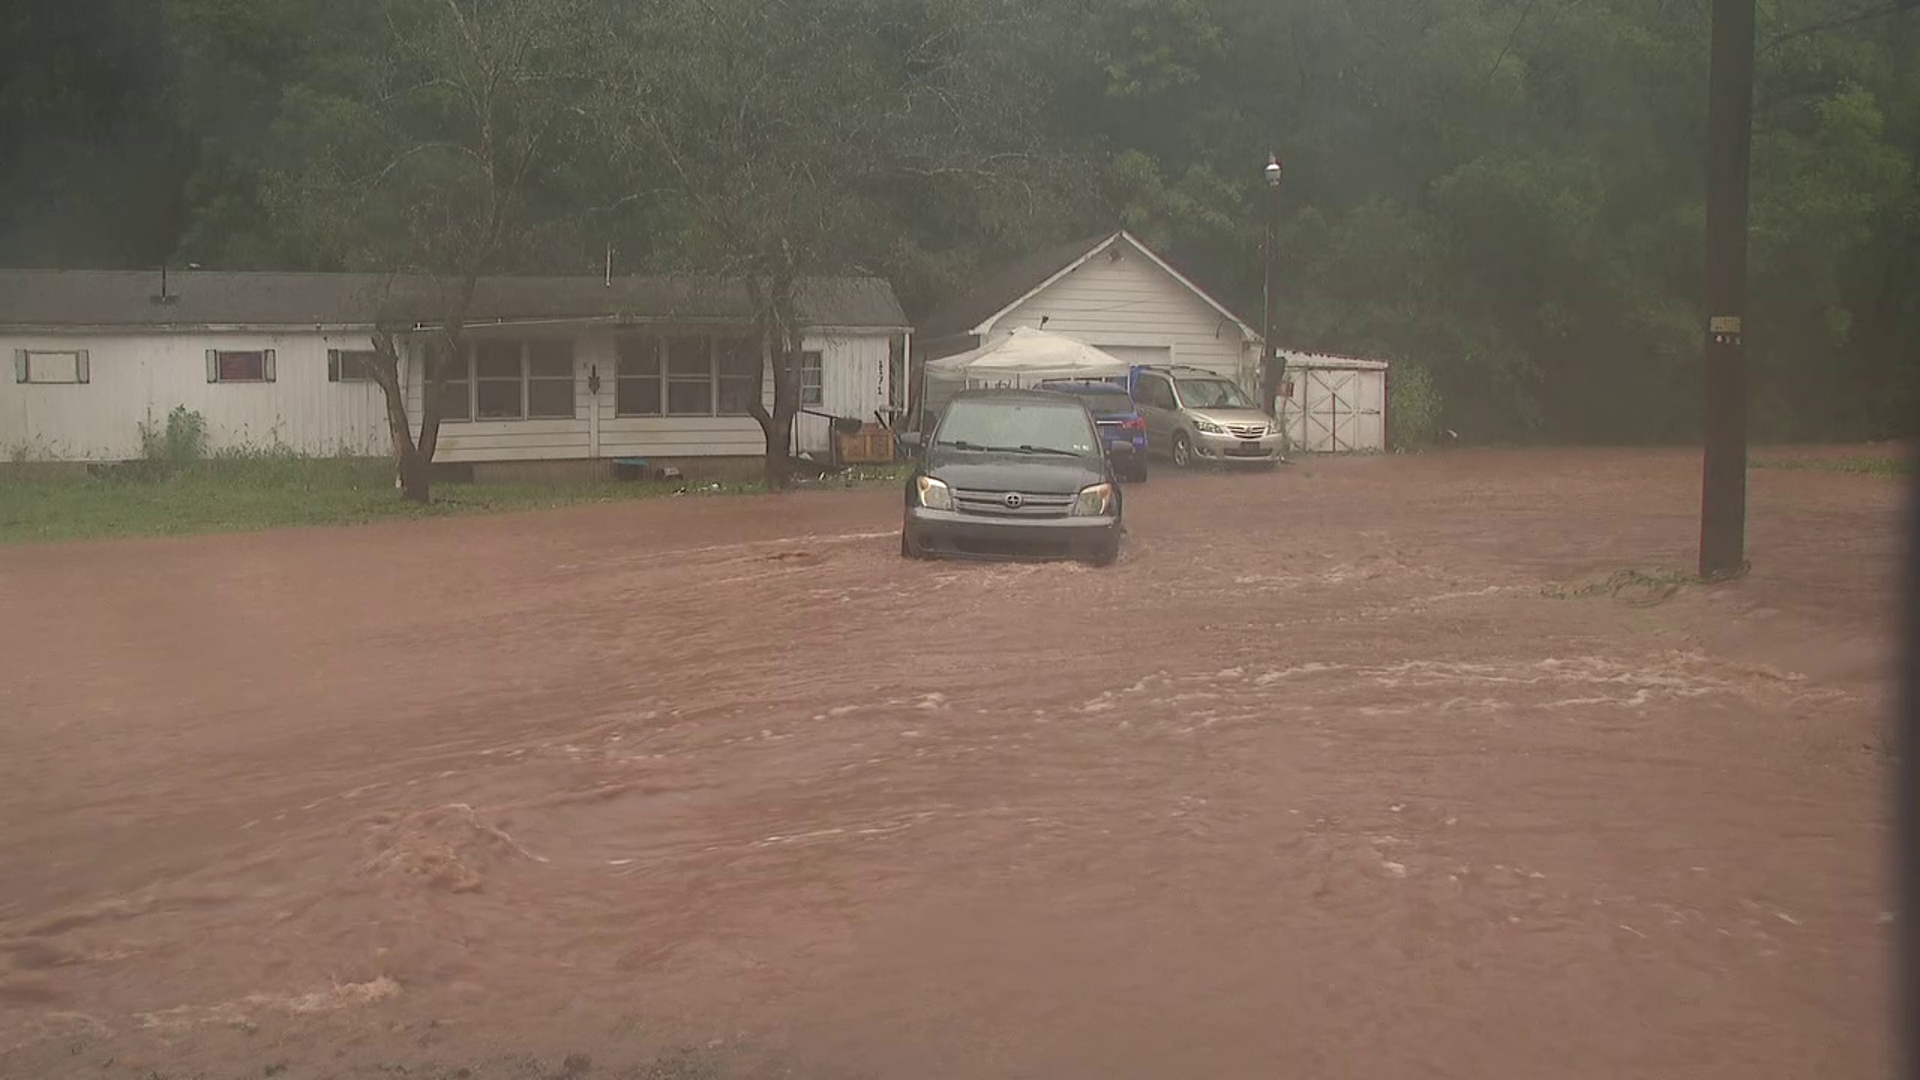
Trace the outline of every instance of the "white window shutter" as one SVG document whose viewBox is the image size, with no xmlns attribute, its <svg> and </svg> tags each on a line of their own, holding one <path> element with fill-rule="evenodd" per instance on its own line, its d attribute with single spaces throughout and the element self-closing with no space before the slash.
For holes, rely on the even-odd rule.
<svg viewBox="0 0 1920 1080">
<path fill-rule="evenodd" d="M 17 383 L 26 383 L 29 379 L 29 364 L 27 351 L 23 349 L 16 349 L 14 353 L 15 379 Z"/>
<path fill-rule="evenodd" d="M 83 384 L 90 383 L 90 354 L 88 350 L 82 349 L 76 353 L 76 382 Z"/>
<path fill-rule="evenodd" d="M 263 366 L 264 380 L 268 382 L 276 382 L 276 350 L 269 349 L 264 351 Z"/>
<path fill-rule="evenodd" d="M 206 365 L 206 382 L 214 383 L 219 381 L 219 367 L 218 350 L 209 349 L 205 351 Z"/>
<path fill-rule="evenodd" d="M 341 355 L 338 349 L 327 349 L 328 365 L 327 376 L 329 382 L 340 382 Z"/>
</svg>

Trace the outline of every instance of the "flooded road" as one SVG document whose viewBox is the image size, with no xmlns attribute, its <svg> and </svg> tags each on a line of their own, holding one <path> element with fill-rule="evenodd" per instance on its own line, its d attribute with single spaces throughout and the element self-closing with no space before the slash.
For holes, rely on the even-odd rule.
<svg viewBox="0 0 1920 1080">
<path fill-rule="evenodd" d="M 1882 477 L 1755 471 L 1748 580 L 1703 589 L 1665 573 L 1693 563 L 1699 465 L 1680 452 L 1566 452 L 1358 459 L 1242 476 L 1161 474 L 1128 495 L 1129 539 L 1117 566 L 924 564 L 898 558 L 895 491 L 659 500 L 492 518 L 0 549 L 0 1075 L 11 1077 L 709 1076 L 900 1077 L 1790 1077 L 1878 1075 L 1886 1058 L 1889 813 L 1882 794 L 1901 485 Z"/>
</svg>

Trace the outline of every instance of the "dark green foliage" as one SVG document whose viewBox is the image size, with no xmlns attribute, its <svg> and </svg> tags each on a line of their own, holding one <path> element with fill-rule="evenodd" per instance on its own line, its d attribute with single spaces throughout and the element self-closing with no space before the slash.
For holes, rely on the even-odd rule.
<svg viewBox="0 0 1920 1080">
<path fill-rule="evenodd" d="M 1389 448 L 1396 450 L 1416 450 L 1428 447 L 1439 441 L 1443 430 L 1444 400 L 1427 369 L 1417 361 L 1404 360 L 1392 365 L 1388 379 L 1389 400 L 1387 414 Z"/>
<path fill-rule="evenodd" d="M 191 259 L 209 266 L 309 268 L 470 262 L 476 234 L 491 267 L 592 273 L 613 247 L 616 269 L 747 269 L 777 253 L 812 271 L 885 273 L 920 316 L 989 263 L 1117 224 L 1135 230 L 1244 312 L 1260 310 L 1261 166 L 1270 150 L 1286 159 L 1282 327 L 1289 348 L 1383 356 L 1423 367 L 1463 440 L 1676 440 L 1697 435 L 1707 5 L 1686 0 L 831 0 L 796 5 L 714 0 L 106 0 L 87 4 L 19 0 L 0 24 L 0 263 L 117 266 Z M 1762 6 L 1754 133 L 1750 328 L 1758 437 L 1874 438 L 1911 433 L 1920 409 L 1920 5 L 1858 21 L 1859 0 L 1783 0 Z M 495 55 L 436 39 L 449 10 L 532 43 L 503 71 L 467 71 L 449 58 Z M 483 144 L 531 166 L 512 188 L 481 182 Z M 513 228 L 474 229 L 503 207 Z"/>
</svg>

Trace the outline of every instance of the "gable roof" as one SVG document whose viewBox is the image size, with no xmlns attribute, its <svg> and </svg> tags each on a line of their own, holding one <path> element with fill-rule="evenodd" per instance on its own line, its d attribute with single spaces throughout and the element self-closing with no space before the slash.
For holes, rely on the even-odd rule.
<svg viewBox="0 0 1920 1080">
<path fill-rule="evenodd" d="M 1019 259 L 988 271 L 975 286 L 925 319 L 917 330 L 922 338 L 935 339 L 969 333 L 983 321 L 1014 306 L 1034 290 L 1036 283 L 1046 281 L 1111 240 L 1115 234 L 1103 233 L 1098 235 L 1048 246 Z"/>
<path fill-rule="evenodd" d="M 371 274 L 174 271 L 167 276 L 169 302 L 157 303 L 161 275 L 148 271 L 78 271 L 0 270 L 0 326 L 147 327 L 218 325 L 307 326 L 371 326 L 378 318 L 430 323 L 444 316 L 445 305 L 435 302 L 449 286 L 433 278 Z M 600 277 L 488 277 L 478 282 L 468 322 L 575 320 L 740 321 L 751 316 L 745 285 L 703 277 L 627 277 L 614 277 L 610 286 Z M 798 298 L 801 317 L 809 326 L 905 330 L 909 325 L 889 282 L 875 278 L 816 278 L 801 283 Z"/>
<path fill-rule="evenodd" d="M 1210 307 L 1241 328 L 1243 334 L 1257 341 L 1259 332 L 1127 231 L 1123 230 L 1051 246 L 989 273 L 978 286 L 953 303 L 935 312 L 919 329 L 920 336 L 929 340 L 975 333 L 1116 243 L 1128 244 Z"/>
</svg>

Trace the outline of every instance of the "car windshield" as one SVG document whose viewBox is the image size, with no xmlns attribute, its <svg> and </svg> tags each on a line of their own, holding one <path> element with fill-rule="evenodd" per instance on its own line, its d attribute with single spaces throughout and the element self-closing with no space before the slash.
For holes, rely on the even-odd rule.
<svg viewBox="0 0 1920 1080">
<path fill-rule="evenodd" d="M 994 400 L 957 400 L 949 407 L 936 432 L 937 445 L 969 450 L 1090 455 L 1096 452 L 1096 436 L 1084 409 L 1074 401 L 1049 402 Z"/>
<path fill-rule="evenodd" d="M 1111 384 L 1051 384 L 1047 389 L 1069 394 L 1083 401 L 1087 408 L 1098 414 L 1130 413 L 1134 407 L 1132 399 L 1125 389 Z"/>
<path fill-rule="evenodd" d="M 1198 409 L 1215 408 L 1255 408 L 1254 403 L 1238 385 L 1223 379 L 1196 378 L 1178 380 L 1179 395 L 1185 407 Z"/>
</svg>

